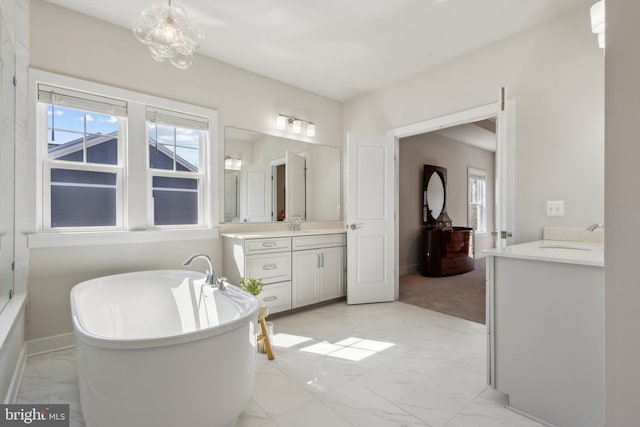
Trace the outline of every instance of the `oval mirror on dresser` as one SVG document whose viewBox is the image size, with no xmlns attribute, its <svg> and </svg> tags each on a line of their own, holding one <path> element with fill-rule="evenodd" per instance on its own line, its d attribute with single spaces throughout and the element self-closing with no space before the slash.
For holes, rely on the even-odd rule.
<svg viewBox="0 0 640 427">
<path fill-rule="evenodd" d="M 445 187 L 441 175 L 434 171 L 430 177 L 427 186 L 427 204 L 431 210 L 431 215 L 435 220 L 439 217 L 445 205 Z"/>
<path fill-rule="evenodd" d="M 459 274 L 473 270 L 475 266 L 474 233 L 473 228 L 453 226 L 447 212 L 447 169 L 443 167 L 430 165 L 423 165 L 423 201 L 422 258 L 421 272 L 423 276 L 445 276 Z"/>
</svg>

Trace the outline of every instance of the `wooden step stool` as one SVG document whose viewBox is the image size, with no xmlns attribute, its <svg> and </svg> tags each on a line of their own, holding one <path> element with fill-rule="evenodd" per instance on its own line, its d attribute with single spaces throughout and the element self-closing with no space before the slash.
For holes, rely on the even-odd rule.
<svg viewBox="0 0 640 427">
<path fill-rule="evenodd" d="M 272 348 L 271 342 L 271 338 L 268 333 L 265 319 L 269 313 L 269 307 L 265 305 L 261 305 L 259 315 L 258 317 L 261 328 L 261 333 L 258 337 L 258 341 L 264 340 L 264 348 L 268 358 L 268 360 L 273 360 L 275 357 Z"/>
</svg>

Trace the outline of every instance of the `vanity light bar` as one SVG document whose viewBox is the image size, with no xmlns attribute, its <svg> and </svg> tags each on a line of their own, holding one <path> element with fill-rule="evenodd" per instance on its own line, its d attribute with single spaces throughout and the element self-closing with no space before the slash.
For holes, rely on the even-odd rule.
<svg viewBox="0 0 640 427">
<path fill-rule="evenodd" d="M 288 123 L 292 128 L 292 132 L 296 134 L 302 134 L 302 127 L 303 123 L 306 124 L 306 136 L 311 137 L 315 136 L 316 131 L 316 127 L 315 123 L 302 119 L 291 116 L 286 115 L 279 113 L 276 123 L 276 128 L 279 130 L 285 130 Z"/>
</svg>

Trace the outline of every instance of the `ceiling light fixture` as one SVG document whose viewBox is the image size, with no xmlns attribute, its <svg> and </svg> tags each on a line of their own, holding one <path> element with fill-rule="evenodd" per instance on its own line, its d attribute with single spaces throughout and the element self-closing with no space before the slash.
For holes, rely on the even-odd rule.
<svg viewBox="0 0 640 427">
<path fill-rule="evenodd" d="M 291 116 L 288 116 L 283 114 L 279 114 L 277 118 L 276 125 L 277 130 L 286 130 L 287 124 L 292 127 L 292 132 L 296 134 L 301 134 L 303 124 L 306 124 L 306 136 L 311 137 L 315 136 L 316 132 L 316 127 L 315 123 L 302 119 Z"/>
<path fill-rule="evenodd" d="M 133 22 L 132 29 L 135 37 L 149 48 L 152 56 L 156 61 L 161 62 L 168 60 L 179 69 L 186 69 L 191 66 L 196 49 L 200 47 L 204 39 L 204 35 L 200 28 L 193 22 L 189 22 L 186 10 L 180 6 L 172 6 L 170 0 L 168 6 L 153 5 L 142 12 Z"/>
<path fill-rule="evenodd" d="M 591 6 L 590 10 L 591 24 L 592 28 L 592 32 L 598 35 L 598 44 L 600 48 L 605 48 L 605 9 L 604 0 L 601 0 Z"/>
</svg>

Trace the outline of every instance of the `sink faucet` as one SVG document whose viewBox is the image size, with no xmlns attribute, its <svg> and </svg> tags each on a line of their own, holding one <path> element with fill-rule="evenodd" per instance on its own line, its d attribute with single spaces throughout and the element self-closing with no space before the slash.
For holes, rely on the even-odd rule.
<svg viewBox="0 0 640 427">
<path fill-rule="evenodd" d="M 224 281 L 227 279 L 223 278 L 217 279 L 216 276 L 211 259 L 208 255 L 200 253 L 191 256 L 186 260 L 183 263 L 184 266 L 190 266 L 193 261 L 199 258 L 204 259 L 208 264 L 209 270 L 207 270 L 206 275 L 205 283 L 208 285 L 215 286 L 216 284 L 219 290 L 225 290 Z"/>
<path fill-rule="evenodd" d="M 586 228 L 587 231 L 591 231 L 592 232 L 599 228 L 603 228 L 604 230 L 604 224 L 592 224 Z"/>
<path fill-rule="evenodd" d="M 297 217 L 293 217 L 295 218 L 287 219 L 286 222 L 290 224 L 290 231 L 300 231 L 301 223 L 301 218 Z"/>
</svg>

